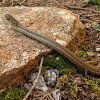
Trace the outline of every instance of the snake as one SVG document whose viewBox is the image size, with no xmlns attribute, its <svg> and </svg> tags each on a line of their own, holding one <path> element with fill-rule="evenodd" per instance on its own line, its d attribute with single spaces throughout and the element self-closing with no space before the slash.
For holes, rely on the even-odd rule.
<svg viewBox="0 0 100 100">
<path fill-rule="evenodd" d="M 5 14 L 7 15 L 4 15 L 7 22 L 11 27 L 12 28 L 23 34 L 28 37 L 33 39 L 39 42 L 40 42 L 50 48 L 53 49 L 58 52 L 62 55 L 69 60 L 80 69 L 81 69 L 93 75 L 100 76 L 100 65 L 96 66 L 94 66 L 90 64 L 86 63 L 83 61 L 72 52 L 65 47 L 51 39 L 48 38 L 40 34 L 30 30 L 26 28 L 18 21 L 11 15 L 9 14 Z"/>
</svg>

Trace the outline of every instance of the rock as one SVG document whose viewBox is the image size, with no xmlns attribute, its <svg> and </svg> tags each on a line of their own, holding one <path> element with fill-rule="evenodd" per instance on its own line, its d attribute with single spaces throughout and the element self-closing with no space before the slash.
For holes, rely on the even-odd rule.
<svg viewBox="0 0 100 100">
<path fill-rule="evenodd" d="M 59 89 L 54 90 L 56 91 L 52 91 L 52 93 L 54 100 L 61 100 L 60 97 L 61 96 L 60 91 Z"/>
<path fill-rule="evenodd" d="M 45 92 L 48 91 L 48 87 L 47 87 L 43 77 L 41 74 L 38 82 L 35 88 L 36 89 L 41 90 Z M 31 76 L 32 83 L 34 84 L 34 82 L 37 77 L 37 74 L 39 73 L 33 73 Z"/>
<path fill-rule="evenodd" d="M 57 75 L 58 77 L 59 73 L 57 69 L 52 69 L 50 70 L 46 70 L 45 74 L 46 82 L 47 80 L 47 85 L 51 86 L 51 87 L 55 86 L 56 81 L 57 79 Z"/>
<path fill-rule="evenodd" d="M 84 25 L 80 22 L 78 18 L 70 11 L 58 8 L 46 7 L 21 7 L 17 6 L 19 7 L 1 7 L 0 10 L 0 89 L 7 87 L 9 87 L 20 84 L 23 80 L 25 75 L 26 76 L 27 76 L 30 70 L 38 63 L 41 58 L 41 56 L 46 55 L 51 52 L 51 49 L 41 43 L 38 42 L 23 35 L 19 32 L 12 29 L 10 25 L 9 26 L 4 18 L 5 13 L 6 14 L 10 14 L 14 17 L 25 27 L 35 32 L 43 35 L 55 41 L 63 41 L 65 47 L 67 47 L 71 50 L 73 50 L 73 49 L 76 45 L 78 43 L 83 39 L 84 39 L 86 33 Z"/>
</svg>

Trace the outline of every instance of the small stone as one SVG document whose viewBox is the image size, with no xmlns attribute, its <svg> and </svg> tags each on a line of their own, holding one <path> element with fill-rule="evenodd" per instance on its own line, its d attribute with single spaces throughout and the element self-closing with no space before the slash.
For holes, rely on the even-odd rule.
<svg viewBox="0 0 100 100">
<path fill-rule="evenodd" d="M 52 93 L 54 100 L 60 100 L 60 94 L 61 96 L 60 91 L 59 89 L 54 90 L 56 91 L 52 91 Z"/>
<path fill-rule="evenodd" d="M 100 54 L 98 53 L 97 52 L 97 56 L 100 57 Z"/>
<path fill-rule="evenodd" d="M 56 81 L 57 77 L 58 74 L 59 76 L 59 73 L 57 69 L 52 69 L 50 70 L 46 70 L 45 74 L 46 78 L 47 84 L 48 85 L 52 87 L 55 86 Z"/>
<path fill-rule="evenodd" d="M 86 53 L 90 56 L 94 56 L 96 54 L 92 52 L 88 52 Z"/>
<path fill-rule="evenodd" d="M 61 58 L 57 57 L 56 56 L 56 60 L 59 60 Z"/>
<path fill-rule="evenodd" d="M 49 57 L 52 57 L 52 55 L 49 55 Z"/>
<path fill-rule="evenodd" d="M 35 88 L 36 89 L 41 90 L 45 92 L 48 91 L 48 87 L 47 87 L 43 77 L 41 74 L 38 82 Z M 37 77 L 37 73 L 33 73 L 31 76 L 32 83 L 34 84 L 35 80 Z"/>
<path fill-rule="evenodd" d="M 96 48 L 97 53 L 99 50 L 100 52 L 100 48 Z"/>
<path fill-rule="evenodd" d="M 90 28 L 91 26 L 91 24 L 87 23 L 85 25 L 86 28 Z"/>
<path fill-rule="evenodd" d="M 32 83 L 27 83 L 29 84 L 25 84 L 24 87 L 25 89 L 30 90 L 32 86 Z"/>
</svg>

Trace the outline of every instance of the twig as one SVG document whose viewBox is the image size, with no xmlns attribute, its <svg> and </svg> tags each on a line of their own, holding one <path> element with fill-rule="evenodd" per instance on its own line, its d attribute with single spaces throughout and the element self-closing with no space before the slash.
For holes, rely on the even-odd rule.
<svg viewBox="0 0 100 100">
<path fill-rule="evenodd" d="M 54 99 L 51 95 L 50 93 L 49 96 L 50 100 L 54 100 Z"/>
<path fill-rule="evenodd" d="M 44 58 L 43 56 L 40 63 L 40 66 L 38 74 L 36 79 L 33 85 L 30 90 L 24 98 L 23 100 L 26 100 L 31 93 L 33 89 L 34 89 L 38 82 L 41 72 L 43 62 Z"/>
<path fill-rule="evenodd" d="M 99 32 L 100 32 L 100 29 L 95 29 L 91 27 L 89 28 L 85 26 L 87 29 L 91 30 L 91 29 L 96 31 Z"/>
<path fill-rule="evenodd" d="M 83 19 L 80 19 L 81 22 L 92 23 L 92 21 L 87 19 L 81 18 Z"/>
<path fill-rule="evenodd" d="M 19 4 L 22 4 L 27 1 L 25 0 L 24 0 Z"/>
<path fill-rule="evenodd" d="M 51 93 L 47 93 L 46 95 L 45 93 L 41 99 L 41 100 L 45 100 L 43 99 L 49 95 L 51 95 Z"/>
<path fill-rule="evenodd" d="M 85 3 L 82 7 L 82 8 L 88 6 L 88 2 L 86 5 Z"/>
<path fill-rule="evenodd" d="M 83 10 L 92 11 L 92 12 L 100 14 L 100 12 L 90 9 L 86 8 L 82 8 L 74 6 L 70 6 L 66 4 L 64 6 L 68 8 L 73 9 Z"/>
<path fill-rule="evenodd" d="M 83 15 L 84 17 L 88 17 L 99 16 L 100 14 L 93 14 L 89 15 Z"/>
</svg>

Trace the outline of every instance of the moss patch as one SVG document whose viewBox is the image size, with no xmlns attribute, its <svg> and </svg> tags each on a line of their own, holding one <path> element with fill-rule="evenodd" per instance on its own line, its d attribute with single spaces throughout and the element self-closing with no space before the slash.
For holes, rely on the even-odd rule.
<svg viewBox="0 0 100 100">
<path fill-rule="evenodd" d="M 0 100 L 22 100 L 22 98 L 26 95 L 27 91 L 25 91 L 23 87 L 20 87 L 16 88 L 18 87 L 14 87 L 10 89 L 6 89 L 3 93 L 0 94 Z"/>
<path fill-rule="evenodd" d="M 43 66 L 49 66 L 50 69 L 55 68 L 62 70 L 64 70 L 64 69 L 76 72 L 78 71 L 75 69 L 75 65 L 73 65 L 70 61 L 60 54 L 56 52 L 51 55 L 45 57 L 43 64 Z"/>
</svg>

